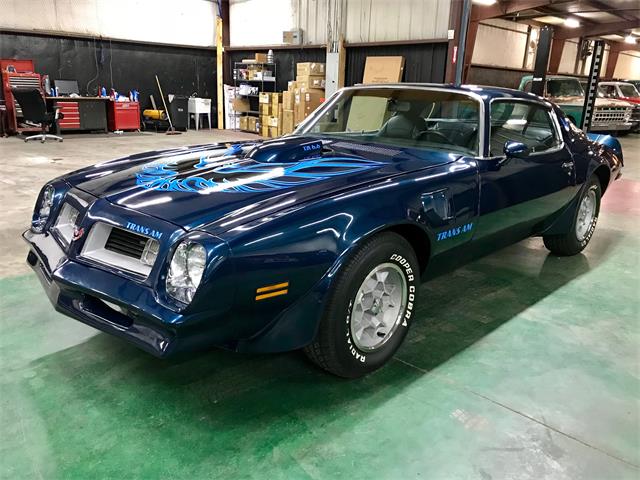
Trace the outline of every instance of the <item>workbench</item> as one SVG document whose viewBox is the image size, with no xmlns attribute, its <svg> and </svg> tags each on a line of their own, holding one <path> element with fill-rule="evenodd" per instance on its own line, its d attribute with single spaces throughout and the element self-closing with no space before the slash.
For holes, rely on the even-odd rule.
<svg viewBox="0 0 640 480">
<path fill-rule="evenodd" d="M 51 109 L 56 106 L 61 107 L 60 111 L 65 117 L 58 121 L 60 130 L 77 130 L 100 131 L 108 132 L 107 111 L 107 103 L 111 100 L 107 97 L 47 97 L 48 109 Z"/>
</svg>

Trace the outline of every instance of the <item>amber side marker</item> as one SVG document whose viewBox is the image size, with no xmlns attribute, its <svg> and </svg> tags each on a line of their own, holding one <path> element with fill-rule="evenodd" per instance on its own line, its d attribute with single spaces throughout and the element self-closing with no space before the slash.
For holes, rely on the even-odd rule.
<svg viewBox="0 0 640 480">
<path fill-rule="evenodd" d="M 255 300 L 257 301 L 273 297 L 287 294 L 288 290 L 289 282 L 285 282 L 277 284 L 258 288 L 256 291 L 256 295 Z"/>
</svg>

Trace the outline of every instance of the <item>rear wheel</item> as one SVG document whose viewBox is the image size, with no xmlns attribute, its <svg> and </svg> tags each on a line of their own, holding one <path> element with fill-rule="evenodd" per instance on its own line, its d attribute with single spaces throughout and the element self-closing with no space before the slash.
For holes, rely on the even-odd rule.
<svg viewBox="0 0 640 480">
<path fill-rule="evenodd" d="M 575 255 L 583 250 L 589 242 L 595 230 L 600 208 L 601 198 L 601 189 L 599 181 L 596 176 L 592 176 L 581 195 L 570 231 L 562 235 L 551 235 L 543 236 L 543 240 L 546 248 L 556 255 L 565 256 Z"/>
<path fill-rule="evenodd" d="M 389 232 L 385 232 L 374 237 L 361 246 L 339 271 L 332 287 L 316 338 L 312 344 L 305 348 L 305 352 L 310 359 L 322 368 L 336 375 L 348 378 L 359 377 L 379 368 L 389 360 L 400 346 L 408 330 L 417 299 L 419 280 L 419 264 L 411 246 L 402 236 Z"/>
</svg>

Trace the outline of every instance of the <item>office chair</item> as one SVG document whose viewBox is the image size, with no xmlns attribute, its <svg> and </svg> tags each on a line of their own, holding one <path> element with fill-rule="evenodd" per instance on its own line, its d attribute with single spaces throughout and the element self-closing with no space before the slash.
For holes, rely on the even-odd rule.
<svg viewBox="0 0 640 480">
<path fill-rule="evenodd" d="M 12 88 L 12 93 L 15 100 L 20 106 L 24 120 L 40 124 L 42 129 L 40 134 L 29 136 L 25 138 L 25 142 L 36 139 L 40 139 L 43 144 L 48 139 L 55 139 L 62 143 L 63 137 L 47 133 L 49 127 L 56 125 L 58 119 L 64 118 L 59 111 L 60 107 L 54 107 L 54 112 L 48 112 L 46 108 L 46 102 L 40 90 L 36 88 Z"/>
</svg>

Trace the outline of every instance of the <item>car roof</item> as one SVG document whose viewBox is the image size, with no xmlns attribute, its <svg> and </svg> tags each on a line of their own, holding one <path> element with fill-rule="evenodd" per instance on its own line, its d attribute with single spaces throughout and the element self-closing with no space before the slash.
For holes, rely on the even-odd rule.
<svg viewBox="0 0 640 480">
<path fill-rule="evenodd" d="M 357 84 L 351 87 L 346 88 L 368 89 L 383 88 L 436 88 L 440 90 L 446 90 L 454 92 L 467 93 L 483 98 L 486 101 L 490 101 L 495 98 L 517 98 L 525 100 L 536 100 L 545 103 L 544 99 L 534 94 L 513 89 L 501 87 L 476 85 L 461 85 L 429 83 L 391 83 L 387 84 Z"/>
</svg>

